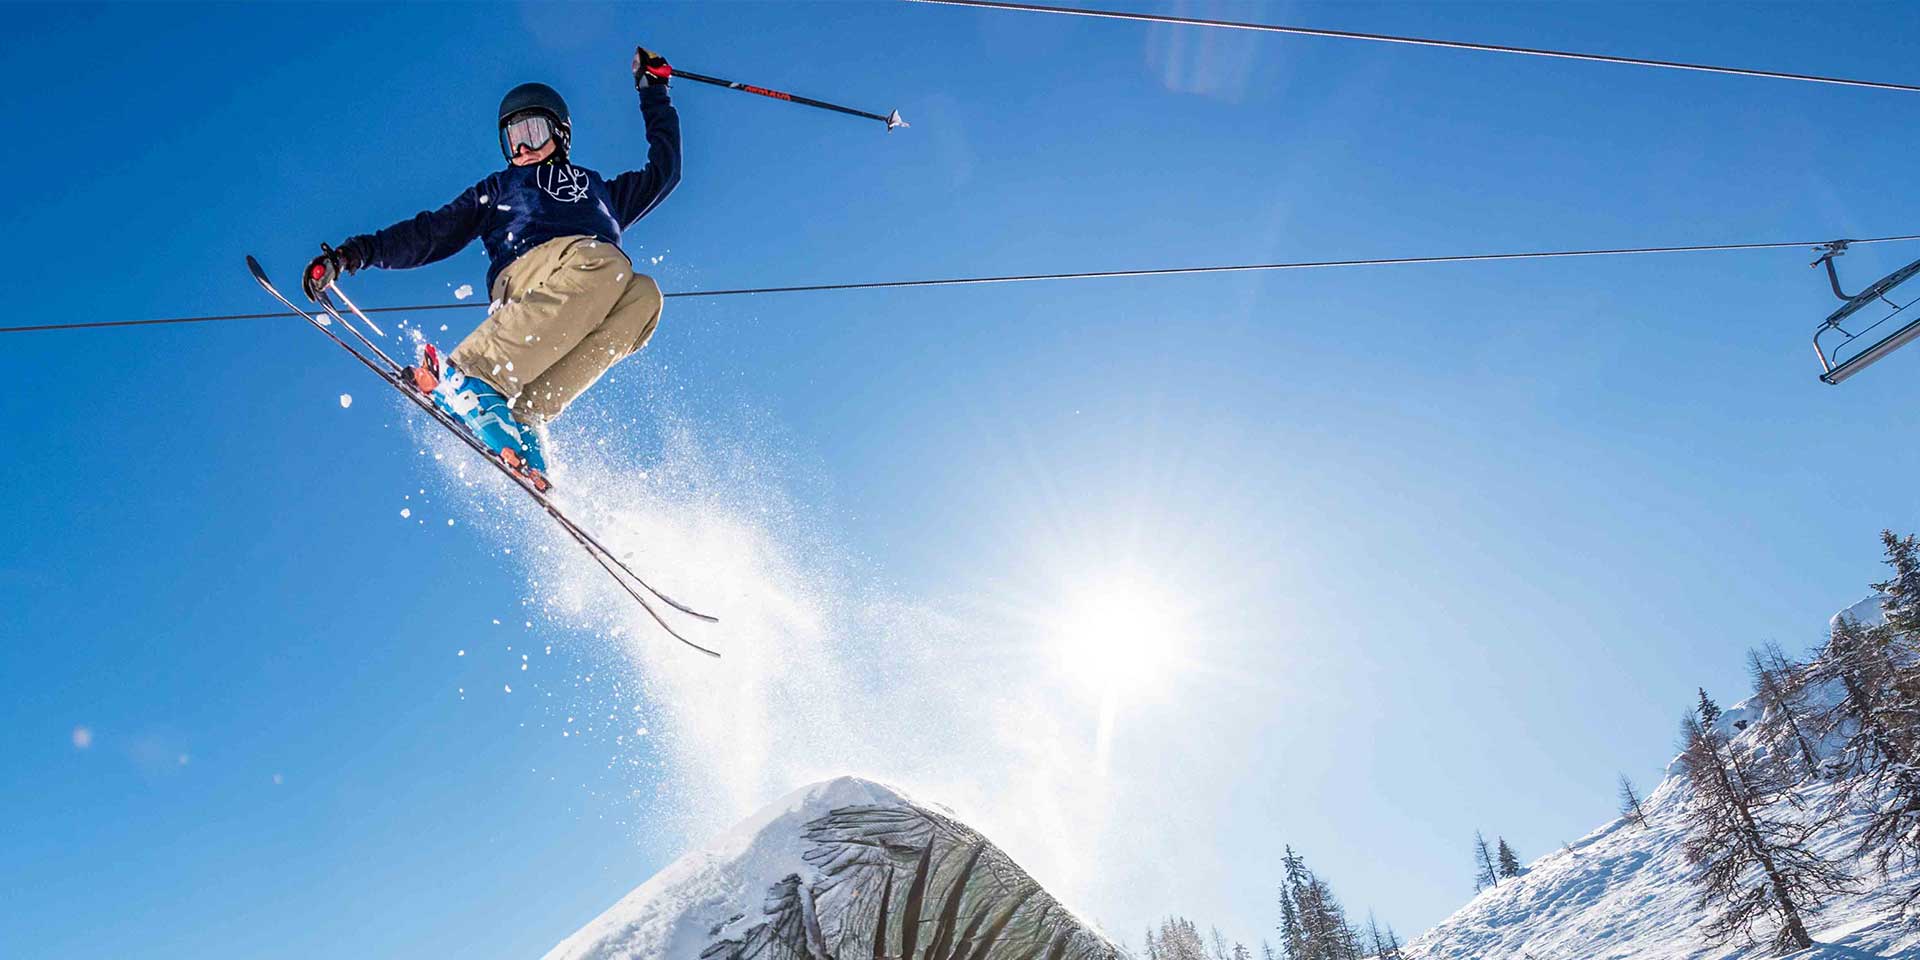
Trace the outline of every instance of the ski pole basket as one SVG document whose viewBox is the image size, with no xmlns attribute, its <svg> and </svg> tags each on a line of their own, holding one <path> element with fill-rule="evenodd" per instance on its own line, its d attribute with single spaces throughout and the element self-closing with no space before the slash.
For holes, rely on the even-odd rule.
<svg viewBox="0 0 1920 960">
<path fill-rule="evenodd" d="M 1920 295 L 1900 303 L 1888 294 L 1920 273 L 1920 260 L 1892 272 L 1854 296 L 1843 293 L 1833 260 L 1846 252 L 1849 241 L 1837 240 L 1816 249 L 1822 254 L 1811 266 L 1825 265 L 1833 293 L 1845 303 L 1826 318 L 1812 337 L 1822 367 L 1821 380 L 1834 386 L 1920 336 L 1920 310 L 1909 310 L 1920 302 Z M 1856 313 L 1868 312 L 1855 321 Z"/>
</svg>

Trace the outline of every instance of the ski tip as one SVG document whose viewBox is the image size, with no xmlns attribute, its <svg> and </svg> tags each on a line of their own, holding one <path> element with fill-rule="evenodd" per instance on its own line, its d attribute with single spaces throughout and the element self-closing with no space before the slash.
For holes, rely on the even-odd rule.
<svg viewBox="0 0 1920 960">
<path fill-rule="evenodd" d="M 901 116 L 898 110 L 892 110 L 886 120 L 886 128 L 890 132 L 897 128 L 905 128 L 911 126 Z"/>
<path fill-rule="evenodd" d="M 245 258 L 250 273 L 258 280 L 263 283 L 268 282 L 267 278 L 263 269 L 257 260 L 253 255 L 248 254 Z"/>
</svg>

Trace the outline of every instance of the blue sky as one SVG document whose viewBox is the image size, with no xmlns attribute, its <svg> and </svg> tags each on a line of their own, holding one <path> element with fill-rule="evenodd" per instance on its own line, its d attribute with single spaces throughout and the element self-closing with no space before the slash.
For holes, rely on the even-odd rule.
<svg viewBox="0 0 1920 960">
<path fill-rule="evenodd" d="M 4 354 L 9 547 L 0 557 L 5 653 L 0 954 L 530 955 L 547 949 L 702 835 L 811 775 L 860 771 L 898 779 L 977 818 L 1064 895 L 1124 935 L 1177 911 L 1251 941 L 1270 929 L 1280 843 L 1293 843 L 1349 901 L 1414 934 L 1471 894 L 1466 845 L 1478 828 L 1534 858 L 1608 819 L 1616 770 L 1656 781 L 1695 686 L 1737 700 L 1747 644 L 1805 645 L 1878 574 L 1876 531 L 1916 529 L 1913 354 L 1900 354 L 1838 389 L 1818 384 L 1806 337 L 1832 304 L 1806 253 L 1775 252 L 673 301 L 654 343 L 585 402 L 563 434 L 609 521 L 689 546 L 646 559 L 735 621 L 719 665 L 645 639 L 572 558 L 528 561 L 552 531 L 460 481 L 383 389 L 294 320 L 9 336 Z M 1581 247 L 1789 240 L 1915 232 L 1904 95 L 1615 67 L 905 5 L 901 4 L 12 6 L 4 108 L 41 141 L 3 232 L 10 325 L 267 309 L 240 267 L 247 252 L 288 280 L 316 247 L 440 204 L 498 165 L 490 110 L 512 83 L 543 78 L 573 103 L 577 160 L 611 174 L 645 153 L 625 65 L 637 41 L 692 69 L 904 113 L 907 131 L 680 84 L 686 181 L 625 243 L 671 291 L 782 283 Z M 1904 5 L 1184 4 L 1163 11 L 1912 81 Z M 1101 706 L 1053 649 L 1077 595 L 1111 582 L 1150 586 L 1168 659 L 1113 703 L 1099 758 Z M 441 302 L 485 273 L 478 248 L 429 269 L 353 278 L 361 304 Z M 1885 246 L 1844 259 L 1856 286 L 1916 254 Z M 799 737 L 744 703 L 761 694 L 816 730 Z M 442 313 L 423 323 L 449 345 L 473 318 Z"/>
</svg>

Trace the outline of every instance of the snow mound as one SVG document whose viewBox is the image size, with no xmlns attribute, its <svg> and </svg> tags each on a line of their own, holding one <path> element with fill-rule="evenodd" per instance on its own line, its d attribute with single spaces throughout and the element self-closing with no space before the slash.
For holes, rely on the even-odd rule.
<svg viewBox="0 0 1920 960">
<path fill-rule="evenodd" d="M 1484 891 L 1446 920 L 1406 946 L 1408 960 L 1489 960 L 1495 958 L 1550 960 L 1731 960 L 1772 956 L 1764 946 L 1708 945 L 1698 931 L 1706 916 L 1696 905 L 1695 869 L 1685 858 L 1683 817 L 1689 790 L 1676 762 L 1656 789 L 1644 799 L 1645 827 L 1618 819 L 1528 866 L 1521 875 Z M 1920 870 L 1883 878 L 1852 855 L 1861 830 L 1857 817 L 1840 818 L 1816 836 L 1814 847 L 1822 854 L 1852 866 L 1858 889 L 1805 916 L 1817 946 L 1791 955 L 1796 960 L 1862 960 L 1869 957 L 1920 957 L 1920 926 L 1904 926 L 1895 914 L 1898 896 L 1920 879 Z M 1764 708 L 1750 699 L 1725 709 L 1717 724 L 1736 748 L 1755 755 L 1767 750 L 1751 727 Z M 1835 784 L 1816 781 L 1798 788 L 1798 798 L 1809 812 L 1829 809 Z M 1834 615 L 1872 624 L 1882 621 L 1881 597 L 1870 597 Z M 1811 710 L 1829 706 L 1837 691 L 1814 688 L 1806 693 Z M 1815 754 L 1825 754 L 1832 742 L 1816 742 Z"/>
<path fill-rule="evenodd" d="M 897 789 L 857 777 L 843 777 L 799 789 L 759 811 L 705 847 L 682 856 L 549 952 L 547 960 L 701 960 L 805 960 L 859 956 L 924 956 L 930 960 L 1008 960 L 1042 955 L 1059 960 L 1111 960 L 1119 955 L 1115 946 L 1059 904 L 991 842 L 949 815 L 914 802 Z"/>
</svg>

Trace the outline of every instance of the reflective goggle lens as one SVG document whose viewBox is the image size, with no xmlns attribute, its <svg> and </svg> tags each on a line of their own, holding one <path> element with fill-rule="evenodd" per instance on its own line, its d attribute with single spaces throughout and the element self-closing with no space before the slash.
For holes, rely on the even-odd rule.
<svg viewBox="0 0 1920 960">
<path fill-rule="evenodd" d="M 501 143 L 503 151 L 510 160 L 522 146 L 538 151 L 553 140 L 554 130 L 550 121 L 544 114 L 532 113 L 511 118 L 501 131 Z"/>
</svg>

